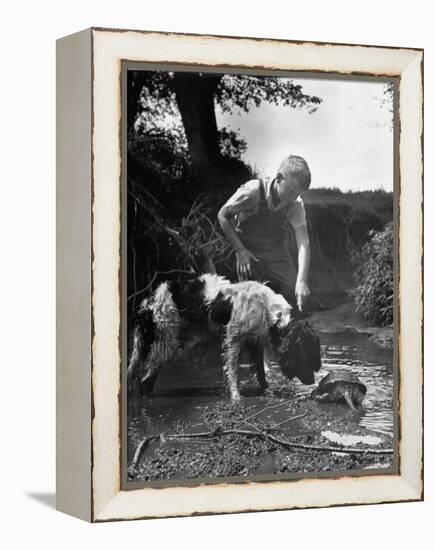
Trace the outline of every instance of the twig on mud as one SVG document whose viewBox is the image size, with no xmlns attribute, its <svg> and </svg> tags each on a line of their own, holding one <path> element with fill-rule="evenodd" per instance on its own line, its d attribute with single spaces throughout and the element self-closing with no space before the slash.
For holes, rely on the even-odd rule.
<svg viewBox="0 0 434 550">
<path fill-rule="evenodd" d="M 214 438 L 218 435 L 222 436 L 234 434 L 243 435 L 250 437 L 261 437 L 269 440 L 286 447 L 293 448 L 297 448 L 309 450 L 315 450 L 323 452 L 338 452 L 352 454 L 375 454 L 379 455 L 388 454 L 393 454 L 393 449 L 385 449 L 353 448 L 334 446 L 323 446 L 298 443 L 293 441 L 279 438 L 263 431 L 255 425 L 254 428 L 259 431 L 232 429 L 218 429 L 208 432 L 204 432 L 189 434 L 166 434 L 167 439 L 191 439 L 196 437 L 203 438 Z"/>
<path fill-rule="evenodd" d="M 172 439 L 176 440 L 189 439 L 199 438 L 214 439 L 218 436 L 227 435 L 222 432 L 227 432 L 219 427 L 211 431 L 205 432 L 184 433 L 180 433 L 164 434 L 165 439 Z"/>
<path fill-rule="evenodd" d="M 307 412 L 304 412 L 304 413 L 288 418 L 279 423 L 275 424 L 268 429 L 273 430 L 277 428 L 290 421 L 303 417 L 307 415 Z"/>
<path fill-rule="evenodd" d="M 137 466 L 140 460 L 143 451 L 146 446 L 153 440 L 161 437 L 161 433 L 153 436 L 146 437 L 139 443 L 135 451 L 132 462 L 128 468 L 128 475 L 130 479 L 135 477 L 137 474 Z"/>
<path fill-rule="evenodd" d="M 266 433 L 262 431 L 260 427 L 253 423 L 246 421 L 245 424 L 258 431 L 254 433 Z"/>
<path fill-rule="evenodd" d="M 296 442 L 274 436 L 262 430 L 254 424 L 249 424 L 258 431 L 246 430 L 217 428 L 208 432 L 184 433 L 160 434 L 143 438 L 137 447 L 132 461 L 128 469 L 128 474 L 131 480 L 137 475 L 137 467 L 144 449 L 152 440 L 165 438 L 173 440 L 196 439 L 214 440 L 219 436 L 231 435 L 233 434 L 251 437 L 259 437 L 288 448 L 311 450 L 322 452 L 334 452 L 364 455 L 368 454 L 381 455 L 393 454 L 393 449 L 377 449 L 331 446 L 310 445 Z"/>
<path fill-rule="evenodd" d="M 252 432 L 245 430 L 233 430 L 233 432 L 249 436 L 261 436 L 283 446 L 291 448 L 297 448 L 309 450 L 315 450 L 323 452 L 338 452 L 352 454 L 375 454 L 379 455 L 386 454 L 393 454 L 393 449 L 372 449 L 364 448 L 366 449 L 339 447 L 325 446 L 311 445 L 293 442 L 294 441 L 279 438 L 261 431 L 260 433 L 256 432 Z"/>
<path fill-rule="evenodd" d="M 249 420 L 267 411 L 298 400 L 301 398 L 297 397 L 299 398 L 293 398 L 280 402 L 280 403 L 268 406 L 248 416 L 244 419 L 235 425 L 235 429 L 241 426 L 247 422 Z"/>
</svg>

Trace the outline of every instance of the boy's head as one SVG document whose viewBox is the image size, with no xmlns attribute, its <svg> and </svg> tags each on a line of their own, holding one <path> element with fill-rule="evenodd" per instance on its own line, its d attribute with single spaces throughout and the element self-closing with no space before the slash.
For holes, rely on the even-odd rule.
<svg viewBox="0 0 434 550">
<path fill-rule="evenodd" d="M 298 196 L 309 188 L 311 181 L 311 174 L 307 162 L 301 157 L 293 155 L 290 155 L 283 160 L 278 169 L 278 172 L 275 181 L 280 200 L 285 203 L 291 202 L 297 199 Z"/>
</svg>

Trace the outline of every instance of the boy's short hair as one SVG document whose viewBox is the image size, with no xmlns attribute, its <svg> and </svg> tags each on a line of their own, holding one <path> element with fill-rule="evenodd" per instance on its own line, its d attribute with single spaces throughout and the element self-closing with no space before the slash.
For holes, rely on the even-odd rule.
<svg viewBox="0 0 434 550">
<path fill-rule="evenodd" d="M 309 188 L 311 181 L 311 175 L 309 167 L 306 161 L 302 157 L 294 155 L 290 155 L 284 159 L 279 166 L 278 172 L 285 176 L 285 173 L 289 173 L 297 179 L 299 183 L 303 188 L 305 190 Z"/>
</svg>

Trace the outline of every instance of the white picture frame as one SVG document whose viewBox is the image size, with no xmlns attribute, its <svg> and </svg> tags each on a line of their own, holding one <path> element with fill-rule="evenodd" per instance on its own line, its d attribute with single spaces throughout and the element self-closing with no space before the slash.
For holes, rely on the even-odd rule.
<svg viewBox="0 0 434 550">
<path fill-rule="evenodd" d="M 423 316 L 423 153 L 423 50 L 372 46 L 316 43 L 92 28 L 58 40 L 57 50 L 57 509 L 91 522 L 238 512 L 421 500 L 423 496 L 423 380 L 422 336 Z M 245 68 L 344 75 L 383 76 L 399 78 L 399 185 L 397 190 L 399 197 L 399 338 L 399 472 L 391 475 L 340 476 L 260 482 L 177 485 L 156 489 L 151 487 L 123 490 L 121 480 L 121 294 L 120 290 L 121 244 L 121 64 L 123 60 L 161 64 Z"/>
</svg>

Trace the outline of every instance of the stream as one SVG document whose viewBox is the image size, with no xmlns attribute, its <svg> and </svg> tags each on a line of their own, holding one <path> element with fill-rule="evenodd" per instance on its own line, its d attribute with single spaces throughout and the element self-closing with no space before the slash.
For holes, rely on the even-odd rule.
<svg viewBox="0 0 434 550">
<path fill-rule="evenodd" d="M 218 347 L 211 342 L 200 342 L 194 349 L 194 353 L 187 354 L 185 358 L 163 368 L 152 395 L 142 398 L 130 398 L 128 404 L 128 460 L 130 460 L 138 443 L 146 435 L 172 431 L 178 427 L 189 432 L 204 431 L 210 429 L 204 418 L 212 409 L 228 402 L 224 384 Z M 328 373 L 342 369 L 351 370 L 367 386 L 367 393 L 360 411 L 355 414 L 345 406 L 333 404 L 318 404 L 327 413 L 334 412 L 339 416 L 377 433 L 393 437 L 394 428 L 393 353 L 391 349 L 384 349 L 369 340 L 369 335 L 348 329 L 337 333 L 320 333 L 322 368 L 316 375 L 316 384 Z M 315 386 L 305 386 L 296 379 L 290 381 L 282 375 L 277 365 L 273 365 L 266 375 L 269 385 L 266 396 L 259 395 L 258 389 L 247 365 L 241 364 L 239 370 L 239 382 L 244 404 L 254 410 L 260 410 L 267 406 L 267 397 L 288 399 L 308 397 Z M 261 419 L 272 424 L 282 423 L 288 416 L 288 409 L 283 405 L 263 414 Z M 290 423 L 290 436 L 306 432 L 305 427 L 296 420 Z M 267 471 L 265 466 L 259 470 Z M 326 430 L 326 425 L 320 428 Z"/>
</svg>

